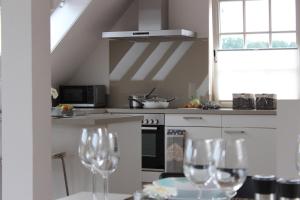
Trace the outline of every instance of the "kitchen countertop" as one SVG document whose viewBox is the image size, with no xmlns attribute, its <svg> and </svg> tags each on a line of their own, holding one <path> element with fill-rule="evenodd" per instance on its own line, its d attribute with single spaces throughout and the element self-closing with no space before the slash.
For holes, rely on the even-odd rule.
<svg viewBox="0 0 300 200">
<path fill-rule="evenodd" d="M 112 123 L 120 121 L 140 120 L 139 116 L 132 116 L 131 114 L 152 114 L 150 113 L 157 114 L 203 114 L 226 115 L 276 115 L 278 111 L 274 110 L 235 110 L 228 108 L 224 108 L 217 110 L 213 110 L 191 109 L 187 108 L 153 109 L 141 109 L 119 108 L 96 108 L 94 109 L 91 108 L 87 109 L 76 109 L 76 112 L 85 114 L 81 116 L 74 116 L 70 118 L 52 118 L 53 122 L 58 123 L 65 123 L 76 124 L 81 123 L 79 124 L 85 123 L 84 125 L 88 124 L 103 123 Z M 2 113 L 0 113 L 0 123 L 2 120 Z M 119 113 L 121 115 L 115 115 Z M 131 115 L 125 115 L 129 114 Z"/>
<path fill-rule="evenodd" d="M 276 115 L 278 111 L 274 110 L 241 110 L 225 109 L 213 110 L 193 109 L 189 108 L 161 109 L 139 109 L 119 108 L 108 108 L 105 110 L 109 113 L 116 113 L 137 114 L 150 113 L 161 114 L 159 113 L 168 114 L 205 114 L 226 115 Z"/>
<path fill-rule="evenodd" d="M 119 123 L 123 122 L 136 121 L 140 121 L 144 118 L 142 116 L 138 116 L 122 114 L 121 114 L 99 113 L 101 114 L 89 114 L 80 116 L 76 116 L 61 118 L 57 118 L 53 117 L 52 120 L 53 123 L 56 124 L 81 125 L 88 125 L 90 126 L 104 124 Z"/>
</svg>

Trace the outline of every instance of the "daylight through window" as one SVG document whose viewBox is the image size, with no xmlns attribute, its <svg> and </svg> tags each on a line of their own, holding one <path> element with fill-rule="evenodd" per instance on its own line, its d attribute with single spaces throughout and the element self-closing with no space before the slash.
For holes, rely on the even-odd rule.
<svg viewBox="0 0 300 200">
<path fill-rule="evenodd" d="M 214 94 L 217 100 L 222 100 L 227 101 L 232 99 L 232 93 L 276 93 L 279 99 L 293 99 L 298 98 L 298 79 L 299 74 L 298 63 L 298 53 L 296 37 L 296 11 L 295 0 L 218 0 L 217 11 L 214 13 L 218 14 L 218 24 L 215 28 L 215 38 L 219 38 L 215 41 L 217 56 L 214 72 Z"/>
</svg>

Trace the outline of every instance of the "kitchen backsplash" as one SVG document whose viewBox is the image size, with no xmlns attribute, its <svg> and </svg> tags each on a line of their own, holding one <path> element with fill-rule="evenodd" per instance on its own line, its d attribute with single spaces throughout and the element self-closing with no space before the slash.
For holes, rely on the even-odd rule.
<svg viewBox="0 0 300 200">
<path fill-rule="evenodd" d="M 153 88 L 157 88 L 154 94 L 167 98 L 176 97 L 176 101 L 172 102 L 171 107 L 180 107 L 189 100 L 190 96 L 207 96 L 208 92 L 208 41 L 207 38 L 184 41 L 152 41 L 142 42 L 122 41 L 116 40 L 110 42 L 110 92 L 109 101 L 110 107 L 128 107 L 128 96 L 135 94 L 144 94 L 148 92 Z"/>
</svg>

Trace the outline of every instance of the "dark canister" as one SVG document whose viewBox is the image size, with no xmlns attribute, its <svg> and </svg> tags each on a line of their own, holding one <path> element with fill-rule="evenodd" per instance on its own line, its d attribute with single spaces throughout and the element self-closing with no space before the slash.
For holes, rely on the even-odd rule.
<svg viewBox="0 0 300 200">
<path fill-rule="evenodd" d="M 278 190 L 278 199 L 283 200 L 287 200 L 291 199 L 296 200 L 300 200 L 300 180 L 291 180 L 283 179 L 279 179 L 277 180 Z"/>
<path fill-rule="evenodd" d="M 276 177 L 272 175 L 268 176 L 256 175 L 252 177 L 254 189 L 254 192 L 255 200 L 275 200 L 276 198 Z"/>
</svg>

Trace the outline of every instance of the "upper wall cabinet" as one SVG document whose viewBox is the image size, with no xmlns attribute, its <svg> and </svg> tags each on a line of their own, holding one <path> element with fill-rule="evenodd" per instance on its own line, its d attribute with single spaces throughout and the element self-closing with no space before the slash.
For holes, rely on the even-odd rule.
<svg viewBox="0 0 300 200">
<path fill-rule="evenodd" d="M 171 29 L 182 28 L 191 30 L 197 32 L 199 38 L 207 38 L 209 34 L 209 0 L 172 0 L 170 1 L 169 2 L 169 28 Z"/>
</svg>

